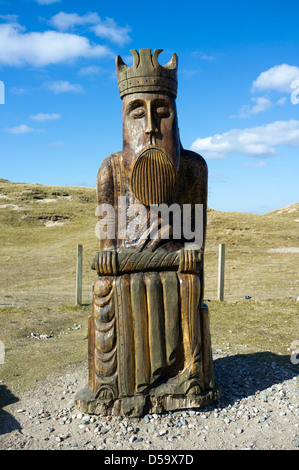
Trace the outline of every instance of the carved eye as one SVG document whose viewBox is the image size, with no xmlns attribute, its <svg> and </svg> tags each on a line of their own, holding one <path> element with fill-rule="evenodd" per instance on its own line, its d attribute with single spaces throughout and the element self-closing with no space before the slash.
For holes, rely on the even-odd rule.
<svg viewBox="0 0 299 470">
<path fill-rule="evenodd" d="M 134 119 L 142 118 L 145 114 L 145 112 L 143 108 L 141 107 L 139 108 L 135 108 L 137 109 L 133 110 L 132 115 Z"/>
<path fill-rule="evenodd" d="M 156 108 L 156 112 L 158 116 L 163 117 L 168 117 L 169 115 L 169 111 L 167 107 L 163 106 L 160 106 Z"/>
</svg>

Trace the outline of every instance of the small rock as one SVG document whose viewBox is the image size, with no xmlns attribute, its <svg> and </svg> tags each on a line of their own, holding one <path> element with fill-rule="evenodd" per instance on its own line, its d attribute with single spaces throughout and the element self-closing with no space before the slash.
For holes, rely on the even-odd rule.
<svg viewBox="0 0 299 470">
<path fill-rule="evenodd" d="M 261 415 L 263 416 L 259 416 L 258 419 L 258 423 L 265 422 L 267 418 L 265 415 Z"/>
</svg>

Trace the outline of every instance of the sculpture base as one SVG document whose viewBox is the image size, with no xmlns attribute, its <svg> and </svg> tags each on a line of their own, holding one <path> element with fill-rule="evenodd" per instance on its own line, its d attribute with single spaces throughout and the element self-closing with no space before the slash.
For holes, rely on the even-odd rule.
<svg viewBox="0 0 299 470">
<path fill-rule="evenodd" d="M 161 396 L 149 395 L 137 395 L 129 397 L 112 400 L 106 400 L 94 398 L 92 391 L 86 386 L 78 391 L 75 397 L 75 407 L 80 411 L 87 414 L 101 415 L 106 416 L 110 415 L 117 416 L 125 416 L 138 418 L 148 414 L 192 408 L 200 408 L 206 406 L 220 398 L 222 390 L 218 387 L 206 391 L 199 395 L 184 396 L 182 395 L 165 395 Z"/>
</svg>

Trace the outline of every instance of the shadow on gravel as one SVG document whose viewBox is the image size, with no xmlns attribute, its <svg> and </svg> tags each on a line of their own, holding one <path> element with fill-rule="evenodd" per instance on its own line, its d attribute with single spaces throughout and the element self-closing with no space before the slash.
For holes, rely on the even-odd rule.
<svg viewBox="0 0 299 470">
<path fill-rule="evenodd" d="M 15 430 L 21 430 L 21 427 L 18 421 L 6 411 L 1 408 L 19 401 L 19 399 L 13 395 L 9 389 L 4 385 L 0 385 L 0 435 L 6 434 L 11 432 Z"/>
<path fill-rule="evenodd" d="M 276 384 L 279 384 L 298 375 L 299 370 L 298 365 L 291 364 L 290 356 L 283 356 L 268 352 L 261 352 L 249 354 L 239 354 L 216 359 L 214 361 L 215 376 L 217 381 L 222 388 L 222 395 L 218 403 L 221 407 L 225 407 L 236 402 L 238 400 L 248 397 L 264 390 Z"/>
</svg>

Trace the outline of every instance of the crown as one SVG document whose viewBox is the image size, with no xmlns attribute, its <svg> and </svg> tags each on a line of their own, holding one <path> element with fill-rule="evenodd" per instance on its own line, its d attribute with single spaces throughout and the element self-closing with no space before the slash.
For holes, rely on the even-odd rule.
<svg viewBox="0 0 299 470">
<path fill-rule="evenodd" d="M 158 56 L 164 49 L 156 49 L 151 55 L 151 49 L 139 49 L 141 51 L 131 50 L 134 59 L 132 67 L 127 66 L 123 61 L 119 55 L 116 58 L 117 77 L 119 90 L 121 99 L 124 95 L 140 92 L 164 92 L 173 95 L 175 98 L 177 94 L 177 78 L 178 58 L 176 54 L 174 53 L 171 59 L 166 65 L 162 66 L 158 63 Z"/>
</svg>

